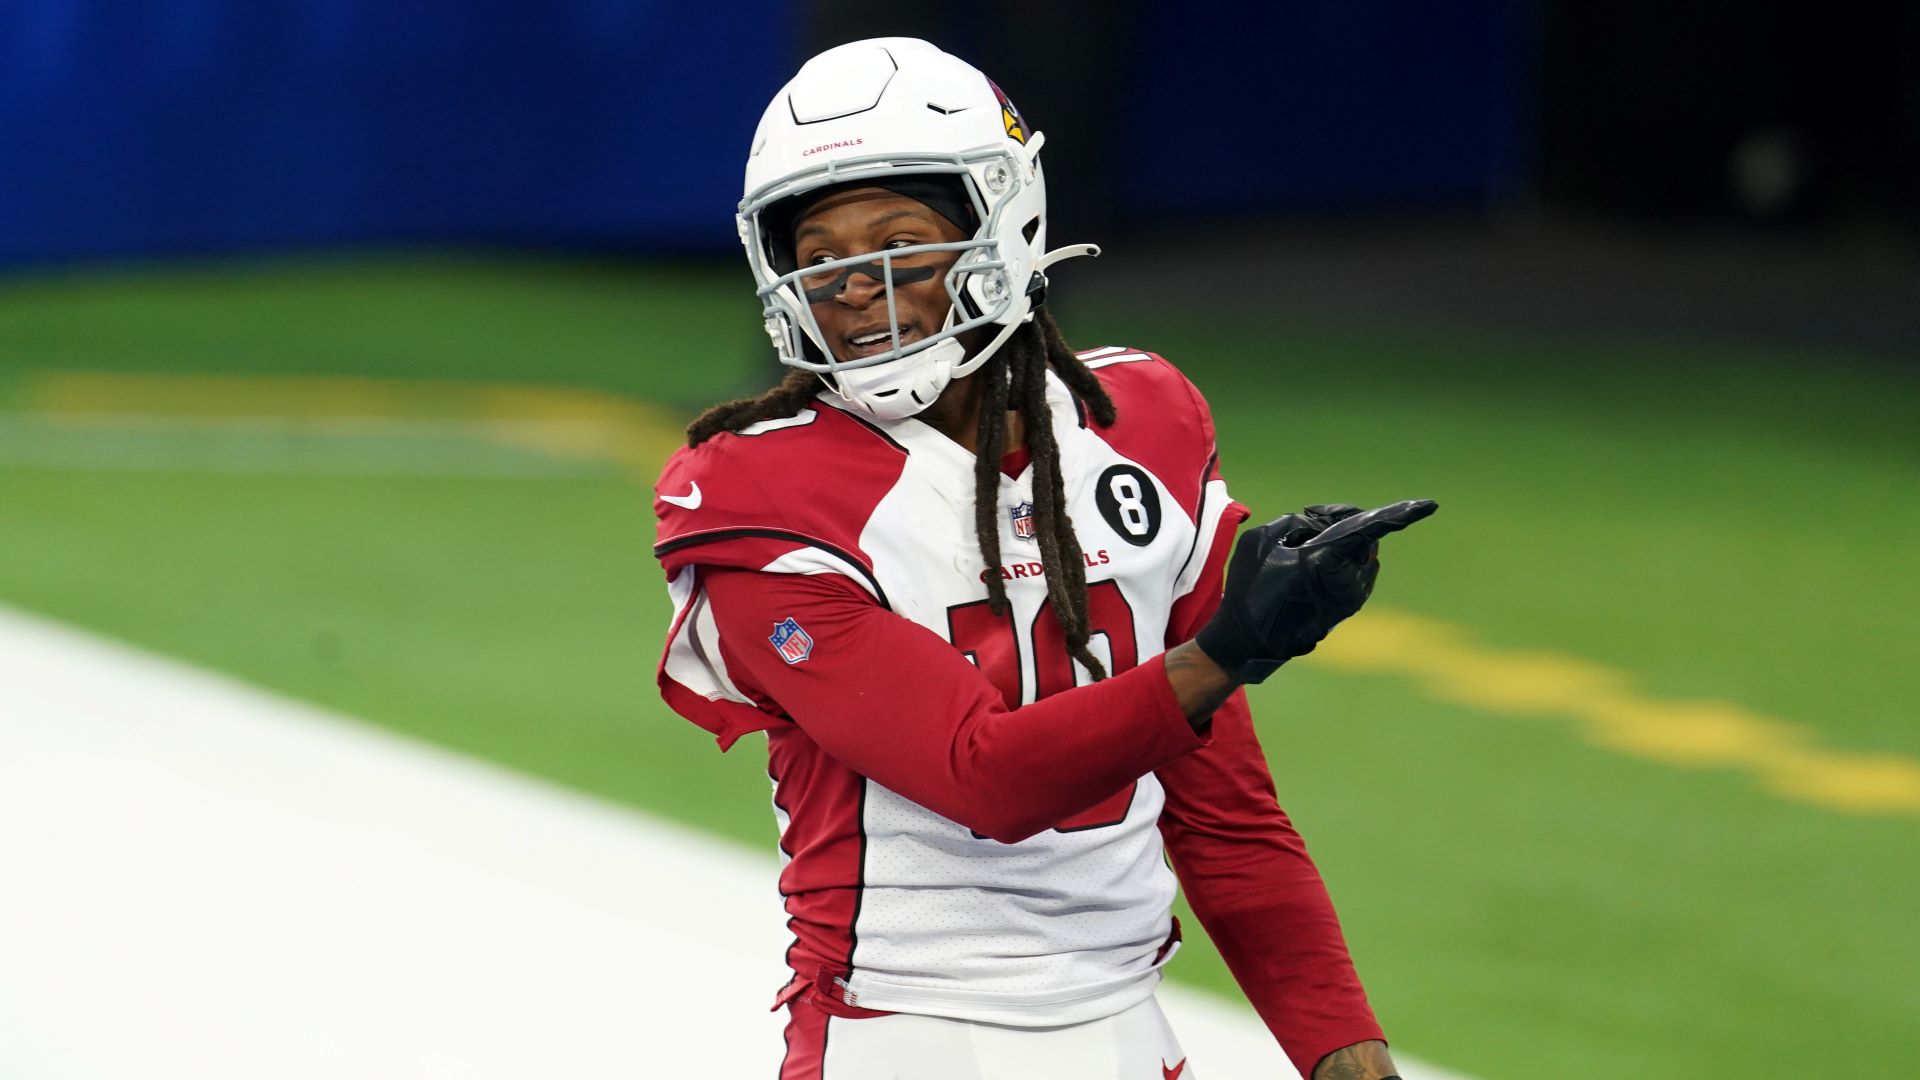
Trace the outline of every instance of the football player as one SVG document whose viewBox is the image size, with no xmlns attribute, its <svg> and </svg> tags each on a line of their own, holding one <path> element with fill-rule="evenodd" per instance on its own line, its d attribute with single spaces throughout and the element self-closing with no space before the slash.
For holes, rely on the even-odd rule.
<svg viewBox="0 0 1920 1080">
<path fill-rule="evenodd" d="M 1248 515 L 1225 491 L 1206 401 L 1164 358 L 1123 346 L 1071 352 L 1044 304 L 1050 267 L 1088 245 L 1048 251 L 1040 134 L 980 71 L 922 41 L 889 37 L 840 46 L 810 60 L 768 106 L 752 142 L 738 224 L 785 380 L 764 395 L 717 406 L 696 420 L 656 486 L 660 557 L 677 611 L 658 679 L 665 700 L 728 747 L 747 732 L 766 732 L 790 929 L 786 1080 L 1161 1080 L 1198 1077 L 1154 1000 L 1154 990 L 1181 937 L 1169 908 L 1179 883 L 1251 1001 L 1303 1075 L 1380 1080 L 1394 1071 L 1319 875 L 1276 798 L 1241 688 L 1309 650 L 1370 594 L 1379 538 L 1432 512 L 1433 503 L 1314 507 L 1234 536 Z"/>
</svg>

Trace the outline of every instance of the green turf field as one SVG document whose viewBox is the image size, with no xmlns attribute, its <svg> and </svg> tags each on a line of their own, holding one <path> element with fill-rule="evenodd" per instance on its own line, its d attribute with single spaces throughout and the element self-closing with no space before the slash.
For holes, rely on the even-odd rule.
<svg viewBox="0 0 1920 1080">
<path fill-rule="evenodd" d="M 1388 1033 L 1434 1062 L 1485 1077 L 1907 1076 L 1920 1052 L 1920 664 L 1920 376 L 1852 358 L 1453 336 L 1284 323 L 1239 311 L 1111 309 L 1081 300 L 1061 316 L 1077 344 L 1153 347 L 1181 363 L 1214 402 L 1229 481 L 1258 514 L 1323 500 L 1440 499 L 1441 515 L 1388 544 L 1375 624 L 1342 628 L 1361 647 L 1382 642 L 1394 617 L 1439 630 L 1365 658 L 1330 650 L 1257 688 L 1254 704 L 1282 794 L 1326 872 Z M 751 742 L 727 757 L 657 702 L 651 683 L 667 606 L 650 547 L 647 472 L 677 418 L 775 378 L 743 276 L 730 265 L 687 269 L 523 257 L 365 258 L 0 279 L 0 598 L 765 848 L 773 837 L 762 762 Z M 544 401 L 561 420 L 601 417 L 616 435 L 575 444 L 522 414 Z M 1230 989 L 1218 959 L 1196 946 L 1174 966 L 1175 976 Z"/>
</svg>

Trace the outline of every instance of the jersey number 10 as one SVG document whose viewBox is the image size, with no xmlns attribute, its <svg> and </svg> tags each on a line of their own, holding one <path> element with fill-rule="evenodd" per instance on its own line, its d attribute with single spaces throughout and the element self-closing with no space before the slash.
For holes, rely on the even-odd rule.
<svg viewBox="0 0 1920 1080">
<path fill-rule="evenodd" d="M 1014 634 L 1018 633 L 1011 611 L 993 614 L 987 599 L 949 608 L 949 641 L 983 672 L 1001 693 L 1010 710 L 1022 705 L 1022 657 Z M 1137 651 L 1132 610 L 1116 582 L 1105 580 L 1088 585 L 1090 633 L 1093 638 L 1104 637 L 1108 645 L 1110 674 L 1119 674 L 1137 665 Z M 1067 648 L 1065 631 L 1051 603 L 1044 602 L 1027 630 L 1035 665 L 1035 701 L 1076 686 L 1076 666 Z M 1131 785 L 1055 826 L 1057 832 L 1070 832 L 1114 826 L 1124 820 L 1131 805 L 1135 785 Z"/>
</svg>

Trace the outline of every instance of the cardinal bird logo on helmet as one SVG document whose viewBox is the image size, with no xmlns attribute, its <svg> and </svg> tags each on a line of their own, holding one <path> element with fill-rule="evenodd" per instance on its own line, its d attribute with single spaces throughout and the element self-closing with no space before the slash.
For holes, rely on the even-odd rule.
<svg viewBox="0 0 1920 1080">
<path fill-rule="evenodd" d="M 1027 140 L 1026 126 L 1019 112 L 1002 89 L 989 79 L 989 84 L 992 88 L 1002 108 L 1003 123 L 1008 137 L 1024 145 Z"/>
</svg>

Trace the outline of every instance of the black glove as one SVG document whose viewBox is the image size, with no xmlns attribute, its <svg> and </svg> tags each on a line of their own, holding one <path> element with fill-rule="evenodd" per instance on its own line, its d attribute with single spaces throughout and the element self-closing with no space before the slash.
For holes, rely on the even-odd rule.
<svg viewBox="0 0 1920 1080">
<path fill-rule="evenodd" d="M 1340 521 L 1362 512 L 1359 507 L 1349 504 L 1315 504 L 1303 508 L 1299 513 L 1284 515 L 1267 526 L 1283 526 L 1280 531 L 1280 543 L 1294 548 Z"/>
<path fill-rule="evenodd" d="M 1229 565 L 1221 607 L 1194 639 L 1201 649 L 1240 683 L 1259 683 L 1290 658 L 1309 653 L 1338 623 L 1358 611 L 1369 596 L 1378 573 L 1377 540 L 1433 514 L 1438 504 L 1430 500 L 1409 500 L 1362 513 L 1347 505 L 1313 506 L 1241 533 Z"/>
</svg>

